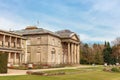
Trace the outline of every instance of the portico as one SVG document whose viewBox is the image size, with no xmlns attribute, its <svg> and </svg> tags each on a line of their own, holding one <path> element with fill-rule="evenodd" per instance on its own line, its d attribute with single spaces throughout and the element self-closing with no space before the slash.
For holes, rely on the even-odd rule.
<svg viewBox="0 0 120 80">
<path fill-rule="evenodd" d="M 71 39 L 73 38 L 71 37 L 67 39 L 62 39 L 63 52 L 63 56 L 65 60 L 64 61 L 63 63 L 68 64 L 79 64 L 80 62 L 80 57 L 79 59 L 80 55 L 80 44 L 79 40 L 76 35 L 74 35 L 76 34 L 72 35 L 76 37 L 75 39 Z"/>
</svg>

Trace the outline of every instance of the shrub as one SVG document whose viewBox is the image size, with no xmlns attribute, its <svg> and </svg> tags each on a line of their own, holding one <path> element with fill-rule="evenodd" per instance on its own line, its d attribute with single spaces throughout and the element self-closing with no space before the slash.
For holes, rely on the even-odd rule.
<svg viewBox="0 0 120 80">
<path fill-rule="evenodd" d="M 5 53 L 1 52 L 0 52 L 0 73 L 7 73 L 7 69 L 8 57 L 8 53 L 3 52 Z"/>
<path fill-rule="evenodd" d="M 47 72 L 35 72 L 27 71 L 26 73 L 29 75 L 37 75 L 44 76 L 48 76 L 61 75 L 65 75 L 65 72 L 49 72 L 51 73 Z"/>
<path fill-rule="evenodd" d="M 46 73 L 42 72 L 33 72 L 30 74 L 35 75 L 44 75 Z"/>
<path fill-rule="evenodd" d="M 116 68 L 112 68 L 111 71 L 116 72 L 120 72 L 120 69 L 115 67 Z"/>
<path fill-rule="evenodd" d="M 111 69 L 109 68 L 104 68 L 103 71 L 110 72 L 111 72 Z"/>
</svg>

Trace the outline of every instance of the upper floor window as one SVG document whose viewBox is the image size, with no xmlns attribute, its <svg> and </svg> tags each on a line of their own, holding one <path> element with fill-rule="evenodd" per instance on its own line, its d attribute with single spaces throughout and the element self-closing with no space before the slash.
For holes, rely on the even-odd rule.
<svg viewBox="0 0 120 80">
<path fill-rule="evenodd" d="M 14 49 L 16 46 L 16 42 L 14 42 L 14 47 L 13 45 Z"/>
<path fill-rule="evenodd" d="M 40 53 L 41 51 L 41 47 L 38 47 L 37 52 Z"/>
<path fill-rule="evenodd" d="M 41 37 L 38 37 L 37 40 L 37 44 L 40 44 L 41 42 Z"/>
<path fill-rule="evenodd" d="M 10 47 L 10 42 L 8 42 L 8 47 Z"/>
<path fill-rule="evenodd" d="M 30 45 L 30 40 L 27 40 L 27 45 Z"/>
<path fill-rule="evenodd" d="M 59 40 L 58 42 L 58 46 L 60 46 L 61 42 Z"/>
<path fill-rule="evenodd" d="M 4 47 L 4 41 L 2 41 L 2 47 Z"/>
<path fill-rule="evenodd" d="M 55 48 L 53 48 L 51 52 L 51 54 L 55 54 L 56 52 Z"/>
<path fill-rule="evenodd" d="M 52 45 L 55 45 L 55 39 L 52 39 Z"/>
</svg>

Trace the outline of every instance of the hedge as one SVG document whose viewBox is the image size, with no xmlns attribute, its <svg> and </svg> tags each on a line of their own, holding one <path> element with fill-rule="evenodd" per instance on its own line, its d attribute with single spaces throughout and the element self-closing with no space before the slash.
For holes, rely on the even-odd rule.
<svg viewBox="0 0 120 80">
<path fill-rule="evenodd" d="M 7 69 L 8 57 L 8 53 L 4 52 L 0 52 L 0 73 L 7 73 Z"/>
</svg>

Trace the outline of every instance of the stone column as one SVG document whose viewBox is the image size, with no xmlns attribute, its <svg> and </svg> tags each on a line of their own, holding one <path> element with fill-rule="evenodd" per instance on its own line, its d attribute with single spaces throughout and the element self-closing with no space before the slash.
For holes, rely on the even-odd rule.
<svg viewBox="0 0 120 80">
<path fill-rule="evenodd" d="M 5 35 L 3 35 L 3 47 L 5 47 Z"/>
<path fill-rule="evenodd" d="M 15 36 L 14 43 L 14 48 L 18 47 L 17 46 L 17 38 Z"/>
<path fill-rule="evenodd" d="M 28 62 L 27 57 L 28 55 L 27 50 L 27 46 L 26 43 L 27 45 L 27 40 L 24 41 L 24 43 L 25 45 L 22 44 L 23 43 L 21 38 L 21 47 L 23 49 L 22 54 L 22 62 L 27 63 Z M 41 54 L 40 53 L 40 55 L 41 55 Z"/>
<path fill-rule="evenodd" d="M 20 39 L 20 48 L 22 48 L 22 39 Z"/>
<path fill-rule="evenodd" d="M 80 46 L 79 43 L 77 48 L 78 48 L 77 52 L 78 50 L 78 57 L 77 55 L 78 63 L 79 65 L 80 61 Z"/>
<path fill-rule="evenodd" d="M 78 64 L 78 45 L 76 43 L 76 64 Z"/>
<path fill-rule="evenodd" d="M 71 54 L 72 53 L 71 50 L 71 42 L 70 44 L 70 65 L 72 63 L 72 59 Z"/>
<path fill-rule="evenodd" d="M 17 38 L 15 38 L 14 43 L 14 47 L 17 48 Z"/>
<path fill-rule="evenodd" d="M 10 61 L 11 59 L 11 53 L 9 53 L 8 56 L 8 62 L 12 62 Z"/>
<path fill-rule="evenodd" d="M 68 43 L 68 63 L 70 63 L 70 43 Z"/>
<path fill-rule="evenodd" d="M 22 64 L 22 53 L 19 53 L 19 60 L 20 58 L 19 63 Z"/>
<path fill-rule="evenodd" d="M 73 44 L 71 42 L 71 62 L 73 65 Z"/>
<path fill-rule="evenodd" d="M 75 51 L 74 55 L 75 59 L 75 65 L 76 63 L 76 52 L 77 52 L 76 48 L 77 50 L 76 45 L 75 43 L 75 47 L 74 50 L 75 48 L 74 52 Z"/>
<path fill-rule="evenodd" d="M 75 44 L 73 44 L 73 63 L 75 63 Z"/>
<path fill-rule="evenodd" d="M 16 53 L 14 53 L 14 64 L 16 64 Z"/>
</svg>

